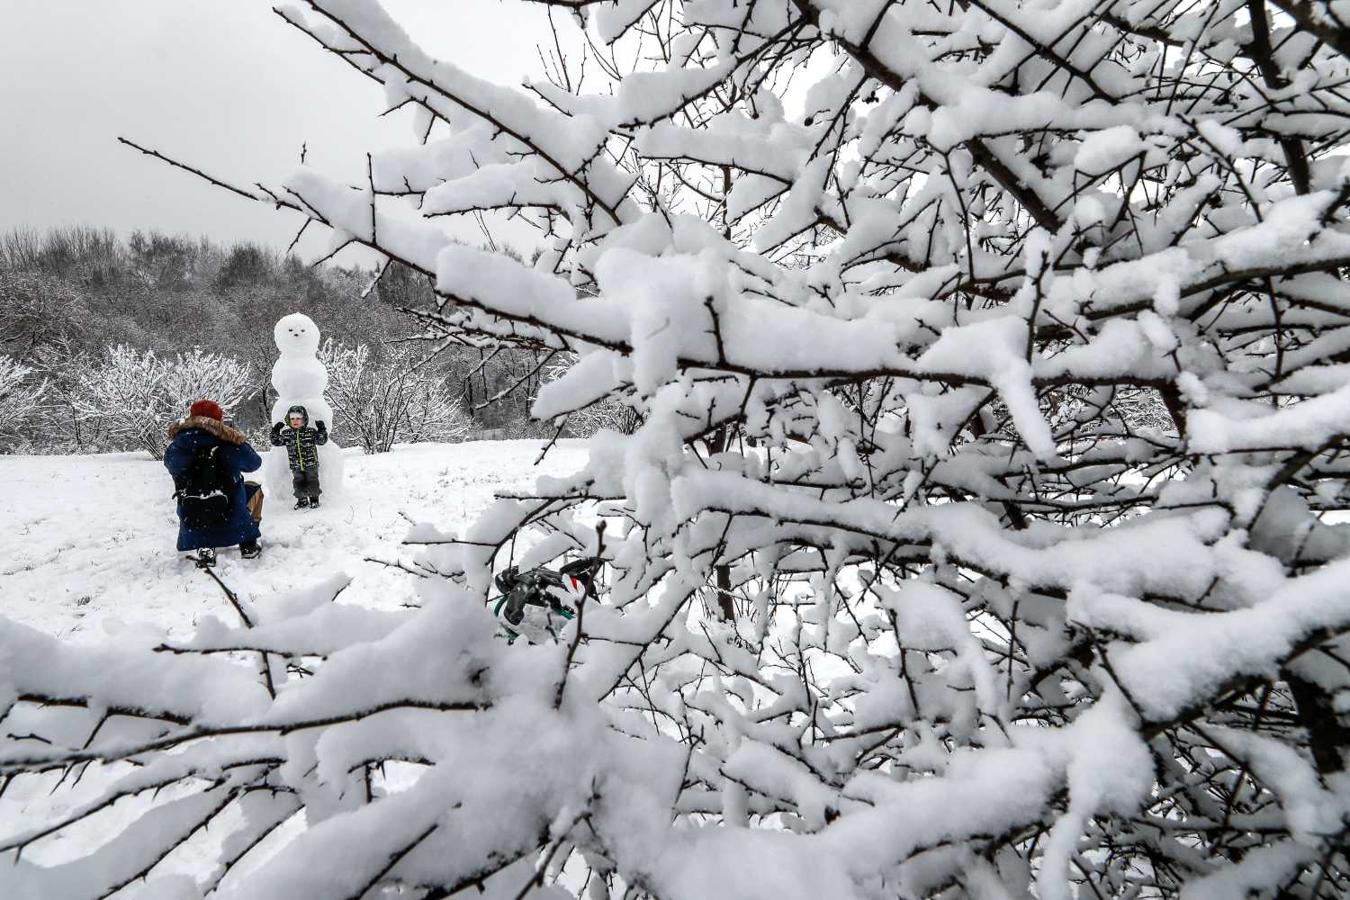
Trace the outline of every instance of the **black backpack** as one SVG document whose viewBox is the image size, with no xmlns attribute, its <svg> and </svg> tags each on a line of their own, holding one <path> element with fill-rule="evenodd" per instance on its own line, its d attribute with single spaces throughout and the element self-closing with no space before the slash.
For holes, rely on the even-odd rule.
<svg viewBox="0 0 1350 900">
<path fill-rule="evenodd" d="M 233 504 L 233 479 L 218 457 L 219 443 L 197 450 L 187 469 L 177 481 L 175 494 L 182 522 L 190 529 L 217 527 L 229 522 Z"/>
</svg>

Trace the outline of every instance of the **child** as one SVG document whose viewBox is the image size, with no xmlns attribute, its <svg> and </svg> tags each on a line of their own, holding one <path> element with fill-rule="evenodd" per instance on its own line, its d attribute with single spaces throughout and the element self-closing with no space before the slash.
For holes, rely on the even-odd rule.
<svg viewBox="0 0 1350 900">
<path fill-rule="evenodd" d="M 308 413 L 304 407 L 296 405 L 287 410 L 287 423 L 275 423 L 271 432 L 271 442 L 273 446 L 286 446 L 289 465 L 293 475 L 293 484 L 296 500 L 295 509 L 320 507 L 319 496 L 321 492 L 318 470 L 319 465 L 317 446 L 326 444 L 328 440 L 326 424 L 322 421 L 317 422 L 317 428 L 309 427 Z"/>
</svg>

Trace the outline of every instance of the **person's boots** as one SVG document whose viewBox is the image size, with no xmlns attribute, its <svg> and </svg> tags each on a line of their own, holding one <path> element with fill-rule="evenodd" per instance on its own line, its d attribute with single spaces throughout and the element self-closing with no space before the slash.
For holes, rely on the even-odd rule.
<svg viewBox="0 0 1350 900">
<path fill-rule="evenodd" d="M 261 552 L 261 547 L 258 541 L 253 541 L 247 542 L 239 544 L 241 557 L 245 559 L 252 559 L 258 557 Z"/>
<path fill-rule="evenodd" d="M 293 509 L 303 509 L 309 507 L 310 503 L 309 498 L 303 496 L 298 498 Z"/>
<path fill-rule="evenodd" d="M 200 548 L 196 557 L 192 557 L 194 562 L 198 568 L 203 568 L 214 567 L 216 564 L 216 554 L 214 548 Z"/>
<path fill-rule="evenodd" d="M 319 496 L 312 496 L 309 501 L 309 506 L 312 508 L 318 508 L 320 505 L 320 500 Z"/>
</svg>

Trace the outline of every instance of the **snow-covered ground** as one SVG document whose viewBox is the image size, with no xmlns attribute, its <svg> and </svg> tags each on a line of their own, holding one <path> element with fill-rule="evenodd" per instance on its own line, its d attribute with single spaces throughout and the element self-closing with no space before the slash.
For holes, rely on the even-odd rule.
<svg viewBox="0 0 1350 900">
<path fill-rule="evenodd" d="M 97 641 L 110 634 L 181 635 L 204 613 L 229 619 L 230 611 L 218 586 L 173 549 L 177 527 L 170 480 L 162 465 L 142 453 L 87 456 L 0 456 L 0 615 L 72 641 Z M 499 490 L 528 488 L 539 474 L 563 474 L 580 466 L 584 452 L 576 442 L 559 442 L 538 466 L 533 465 L 544 445 L 536 441 L 494 441 L 400 447 L 382 456 L 349 455 L 343 493 L 327 495 L 320 510 L 292 510 L 292 497 L 266 497 L 262 529 L 264 554 L 256 560 L 241 560 L 234 549 L 221 551 L 217 573 L 238 593 L 261 605 L 293 587 L 307 586 L 338 569 L 354 577 L 343 601 L 388 605 L 409 597 L 408 574 L 365 559 L 410 560 L 413 548 L 399 546 L 412 520 L 431 523 L 443 531 L 461 531 Z"/>
<path fill-rule="evenodd" d="M 67 640 L 93 642 L 114 637 L 145 646 L 188 633 L 199 615 L 214 615 L 230 622 L 234 616 L 218 586 L 173 549 L 177 530 L 169 479 L 161 464 L 139 453 L 89 456 L 0 456 L 0 615 Z M 581 465 L 583 452 L 576 442 L 560 442 L 537 467 L 541 441 L 495 441 L 402 447 L 384 456 L 350 455 L 346 461 L 346 483 L 341 494 L 328 495 L 318 511 L 295 511 L 290 497 L 269 497 L 264 508 L 262 557 L 242 561 L 235 550 L 222 551 L 217 572 L 226 583 L 261 609 L 292 587 L 304 587 L 339 569 L 353 576 L 343 601 L 393 606 L 412 597 L 409 574 L 365 559 L 412 560 L 416 549 L 399 545 L 414 520 L 433 524 L 443 531 L 461 531 L 499 490 L 529 487 L 540 474 L 563 474 Z M 83 778 L 73 792 L 52 792 L 63 775 L 55 773 L 10 785 L 0 798 L 0 840 L 47 821 L 96 794 L 105 778 Z M 173 796 L 125 801 L 104 816 L 54 836 L 26 854 L 27 859 L 48 865 L 91 853 L 153 803 Z M 210 868 L 216 849 L 208 835 L 156 871 L 200 874 Z"/>
</svg>

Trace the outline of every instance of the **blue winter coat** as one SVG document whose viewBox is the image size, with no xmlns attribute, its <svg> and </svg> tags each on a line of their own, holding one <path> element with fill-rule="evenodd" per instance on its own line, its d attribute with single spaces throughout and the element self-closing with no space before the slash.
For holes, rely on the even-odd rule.
<svg viewBox="0 0 1350 900">
<path fill-rule="evenodd" d="M 199 529 L 189 529 L 182 521 L 180 508 L 180 528 L 177 543 L 178 551 L 189 551 L 204 547 L 211 548 L 226 547 L 257 540 L 261 533 L 248 511 L 242 473 L 256 471 L 261 465 L 261 459 L 241 433 L 213 419 L 205 417 L 189 417 L 173 424 L 169 430 L 170 443 L 165 453 L 164 463 L 170 474 L 176 479 L 185 474 L 198 450 L 217 444 L 222 445 L 216 457 L 232 475 L 232 506 L 230 519 L 224 525 Z"/>
</svg>

